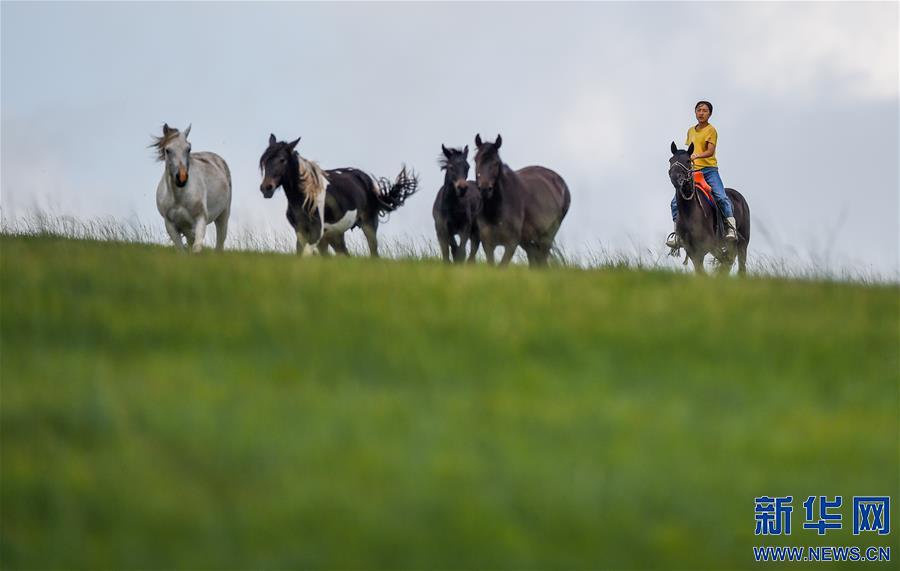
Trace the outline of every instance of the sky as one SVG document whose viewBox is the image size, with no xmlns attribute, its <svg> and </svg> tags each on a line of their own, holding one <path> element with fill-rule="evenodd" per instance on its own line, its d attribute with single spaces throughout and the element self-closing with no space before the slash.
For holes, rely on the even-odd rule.
<svg viewBox="0 0 900 571">
<path fill-rule="evenodd" d="M 811 261 L 894 277 L 900 272 L 900 84 L 898 72 L 899 3 L 655 3 L 261 3 L 241 2 L 79 3 L 2 2 L 1 6 L 0 210 L 7 221 L 37 209 L 85 218 L 104 216 L 144 222 L 164 232 L 154 195 L 163 169 L 146 146 L 164 123 L 191 130 L 192 149 L 218 152 L 234 174 L 231 228 L 292 238 L 283 192 L 265 201 L 259 191 L 258 160 L 272 132 L 282 141 L 302 136 L 298 151 L 326 168 L 355 166 L 378 176 L 394 176 L 405 162 L 420 174 L 421 190 L 378 231 L 385 237 L 435 237 L 430 208 L 444 177 L 437 164 L 442 145 L 473 148 L 476 132 L 486 139 L 503 134 L 502 158 L 514 169 L 537 163 L 559 172 L 570 186 L 573 204 L 557 238 L 565 251 L 661 252 L 671 225 L 669 204 L 674 192 L 667 175 L 670 142 L 683 143 L 697 100 L 713 101 L 720 173 L 725 185 L 742 191 L 751 208 L 750 256 L 783 258 L 801 264 Z"/>
</svg>

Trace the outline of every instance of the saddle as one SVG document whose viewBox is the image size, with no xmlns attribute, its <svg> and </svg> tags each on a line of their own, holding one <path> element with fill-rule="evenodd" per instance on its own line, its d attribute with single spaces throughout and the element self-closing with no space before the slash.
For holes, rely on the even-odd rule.
<svg viewBox="0 0 900 571">
<path fill-rule="evenodd" d="M 695 171 L 693 174 L 695 188 L 700 190 L 711 207 L 716 208 L 715 200 L 712 194 L 712 188 L 706 181 L 703 173 L 699 171 Z"/>
</svg>

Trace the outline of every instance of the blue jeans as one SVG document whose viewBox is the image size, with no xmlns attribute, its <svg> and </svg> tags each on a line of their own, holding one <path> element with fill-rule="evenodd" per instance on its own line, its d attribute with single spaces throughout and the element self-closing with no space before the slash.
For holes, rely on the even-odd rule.
<svg viewBox="0 0 900 571">
<path fill-rule="evenodd" d="M 706 167 L 701 170 L 706 181 L 712 189 L 714 199 L 719 209 L 726 218 L 734 216 L 731 202 L 726 193 L 724 185 L 719 175 L 717 167 Z M 671 203 L 671 209 L 673 221 L 677 218 L 677 202 L 674 196 Z"/>
</svg>

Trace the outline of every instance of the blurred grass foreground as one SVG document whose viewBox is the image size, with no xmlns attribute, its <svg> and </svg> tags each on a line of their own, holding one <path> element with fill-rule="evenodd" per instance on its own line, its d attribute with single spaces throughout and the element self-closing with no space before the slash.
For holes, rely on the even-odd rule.
<svg viewBox="0 0 900 571">
<path fill-rule="evenodd" d="M 893 495 L 892 522 L 898 518 L 900 291 L 897 286 L 773 279 L 714 279 L 657 271 L 448 267 L 429 261 L 297 258 L 280 254 L 240 252 L 187 256 L 159 246 L 3 235 L 0 239 L 0 462 L 0 568 L 17 568 L 593 568 L 750 568 L 753 545 L 896 545 L 897 529 L 889 536 L 853 536 L 847 510 L 843 529 L 823 537 L 800 527 L 805 496 Z M 754 497 L 793 495 L 794 534 L 775 538 L 754 536 Z"/>
</svg>

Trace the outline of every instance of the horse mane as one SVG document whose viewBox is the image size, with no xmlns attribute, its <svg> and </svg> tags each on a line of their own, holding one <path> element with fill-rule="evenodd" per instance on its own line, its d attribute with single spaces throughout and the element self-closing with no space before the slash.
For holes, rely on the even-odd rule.
<svg viewBox="0 0 900 571">
<path fill-rule="evenodd" d="M 160 162 L 165 162 L 165 147 L 181 133 L 177 128 L 169 128 L 168 133 L 164 132 L 163 135 L 158 137 L 152 135 L 153 142 L 147 148 L 155 148 L 157 152 L 156 160 Z"/>
<path fill-rule="evenodd" d="M 312 214 L 320 198 L 326 192 L 327 181 L 324 171 L 315 161 L 307 160 L 295 152 L 294 154 L 298 159 L 301 190 L 304 196 L 303 205 L 311 215 Z"/>
<path fill-rule="evenodd" d="M 440 153 L 442 154 L 438 158 L 438 163 L 442 171 L 449 166 L 450 160 L 444 153 Z M 461 155 L 463 154 L 463 150 L 459 148 L 447 148 L 453 156 Z"/>
<path fill-rule="evenodd" d="M 279 145 L 269 145 L 261 156 L 259 162 L 259 167 L 261 174 L 264 170 L 265 164 L 274 153 L 279 150 Z"/>
</svg>

